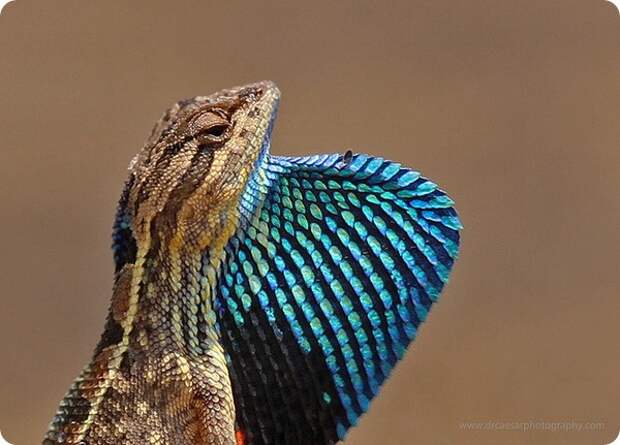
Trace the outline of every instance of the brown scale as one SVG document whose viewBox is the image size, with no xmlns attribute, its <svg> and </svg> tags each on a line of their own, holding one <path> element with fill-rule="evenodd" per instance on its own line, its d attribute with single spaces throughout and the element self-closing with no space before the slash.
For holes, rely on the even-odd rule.
<svg viewBox="0 0 620 445">
<path fill-rule="evenodd" d="M 134 250 L 116 252 L 117 265 L 110 309 L 103 334 L 92 360 L 68 391 L 45 437 L 44 445 L 66 444 L 71 445 L 144 445 L 236 445 L 244 434 L 235 432 L 235 412 L 227 366 L 213 326 L 207 323 L 203 311 L 211 311 L 211 301 L 203 298 L 216 283 L 207 283 L 208 290 L 198 281 L 202 274 L 202 256 L 217 257 L 236 224 L 238 200 L 261 148 L 278 102 L 279 92 L 271 82 L 262 82 L 176 103 L 166 112 L 155 126 L 147 143 L 130 164 L 130 176 L 120 203 L 118 219 L 130 222 L 130 229 L 114 227 L 122 238 L 121 247 Z"/>
</svg>

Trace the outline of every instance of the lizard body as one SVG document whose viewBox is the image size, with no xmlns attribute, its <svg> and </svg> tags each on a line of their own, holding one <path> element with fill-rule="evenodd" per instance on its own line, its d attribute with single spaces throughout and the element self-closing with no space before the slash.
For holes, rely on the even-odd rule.
<svg viewBox="0 0 620 445">
<path fill-rule="evenodd" d="M 447 196 L 419 174 L 391 162 L 362 155 L 327 155 L 304 158 L 271 157 L 268 150 L 280 93 L 272 82 L 261 82 L 179 102 L 165 113 L 130 166 L 130 174 L 120 200 L 113 233 L 116 271 L 111 305 L 103 334 L 91 361 L 66 394 L 45 438 L 44 445 L 150 444 L 154 445 L 331 444 L 341 439 L 362 413 L 404 351 L 444 285 L 457 254 L 459 221 Z"/>
</svg>

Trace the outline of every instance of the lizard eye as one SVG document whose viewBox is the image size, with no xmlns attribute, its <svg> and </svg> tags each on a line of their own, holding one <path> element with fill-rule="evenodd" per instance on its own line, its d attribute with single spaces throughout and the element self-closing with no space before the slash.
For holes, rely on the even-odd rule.
<svg viewBox="0 0 620 445">
<path fill-rule="evenodd" d="M 228 124 L 218 123 L 218 124 L 205 128 L 197 134 L 197 140 L 198 140 L 200 149 L 204 151 L 206 147 L 213 148 L 215 146 L 224 142 L 225 136 L 229 126 Z"/>
<path fill-rule="evenodd" d="M 218 110 L 211 110 L 198 115 L 192 121 L 189 125 L 190 129 L 194 134 L 195 137 L 209 141 L 213 140 L 217 141 L 226 134 L 226 132 L 231 125 L 226 116 Z"/>
<path fill-rule="evenodd" d="M 228 126 L 223 124 L 219 124 L 206 129 L 203 132 L 203 134 L 211 136 L 218 137 L 222 136 L 228 127 Z"/>
</svg>

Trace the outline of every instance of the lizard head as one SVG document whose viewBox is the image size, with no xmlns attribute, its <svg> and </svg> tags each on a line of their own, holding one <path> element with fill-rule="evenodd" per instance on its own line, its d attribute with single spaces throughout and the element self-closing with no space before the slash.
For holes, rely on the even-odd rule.
<svg viewBox="0 0 620 445">
<path fill-rule="evenodd" d="M 146 144 L 130 164 L 130 176 L 127 186 L 126 209 L 130 215 L 134 236 L 139 240 L 154 230 L 167 234 L 169 240 L 185 238 L 200 241 L 201 247 L 208 245 L 238 216 L 238 200 L 256 163 L 268 150 L 272 126 L 279 100 L 279 91 L 273 83 L 267 81 L 220 91 L 209 96 L 200 96 L 178 102 L 165 112 L 154 128 Z"/>
</svg>

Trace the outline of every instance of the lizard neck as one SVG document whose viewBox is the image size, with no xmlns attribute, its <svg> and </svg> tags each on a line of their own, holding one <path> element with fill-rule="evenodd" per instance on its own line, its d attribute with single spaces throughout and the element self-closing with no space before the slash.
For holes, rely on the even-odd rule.
<svg viewBox="0 0 620 445">
<path fill-rule="evenodd" d="M 134 318 L 123 325 L 123 332 L 130 332 L 129 341 L 131 348 L 166 349 L 169 344 L 190 354 L 203 354 L 220 344 L 213 302 L 218 283 L 218 273 L 225 258 L 225 247 L 240 225 L 246 224 L 249 214 L 254 214 L 262 201 L 262 193 L 250 200 L 241 204 L 244 194 L 241 190 L 224 201 L 212 202 L 208 208 L 200 208 L 201 203 L 189 203 L 176 212 L 170 211 L 161 212 L 133 227 L 137 250 L 135 261 L 127 269 L 124 280 L 122 271 L 116 280 L 128 282 L 125 293 L 130 311 L 136 312 Z M 261 168 L 255 168 L 250 171 L 244 171 L 239 179 L 257 189 L 266 180 Z M 259 156 L 257 167 L 265 161 L 265 156 Z M 248 215 L 242 216 L 243 207 Z"/>
<path fill-rule="evenodd" d="M 171 346 L 191 354 L 201 354 L 215 346 L 218 342 L 216 327 L 216 315 L 213 309 L 213 296 L 217 286 L 217 273 L 224 258 L 224 247 L 235 229 L 234 212 L 230 212 L 226 218 L 221 217 L 222 213 L 217 216 L 218 226 L 203 227 L 198 234 L 192 227 L 181 227 L 173 232 L 150 230 L 151 236 L 141 240 L 138 251 L 143 253 L 143 261 L 138 257 L 131 270 L 133 291 L 137 293 L 135 300 L 137 305 L 136 316 L 131 328 L 130 344 L 137 348 L 167 348 Z"/>
</svg>

